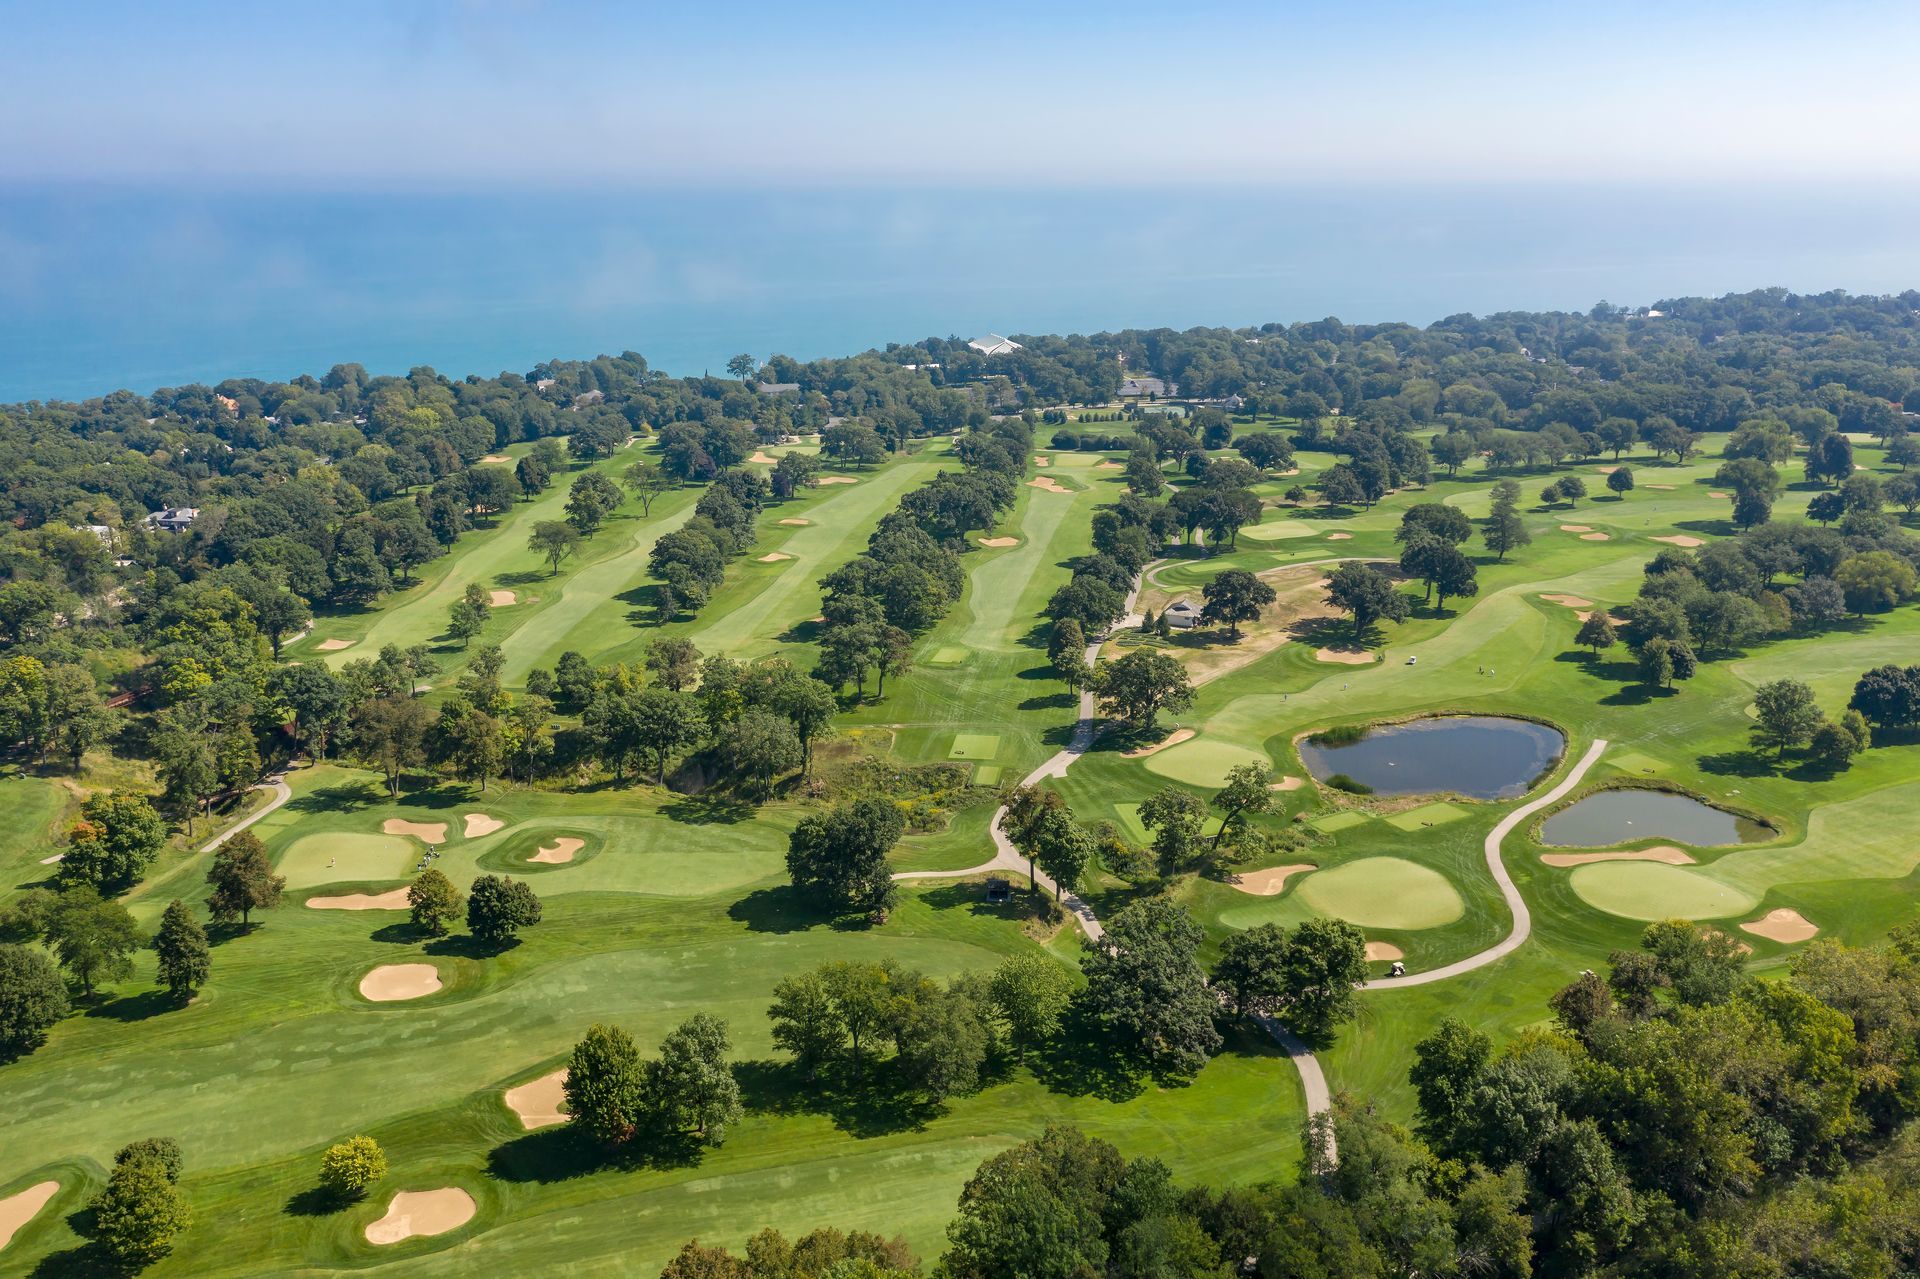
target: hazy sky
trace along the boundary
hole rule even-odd
[[[0,93],[0,178],[310,183],[336,187],[794,183],[1151,184],[1174,181],[1644,179],[1911,182],[1920,172],[1920,4],[1912,0],[1679,0],[1574,4],[1421,0],[1005,3],[695,0],[674,4],[509,2],[143,3],[0,1],[11,55]]]

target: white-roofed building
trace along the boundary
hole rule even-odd
[[[982,337],[971,340],[968,344],[970,348],[990,356],[1010,354],[1023,348],[1020,344],[996,334],[990,333]]]

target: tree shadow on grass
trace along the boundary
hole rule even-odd
[[[730,919],[745,924],[750,932],[781,934],[799,932],[833,922],[833,916],[815,906],[789,884],[754,890],[730,905],[727,912]]]
[[[1714,753],[1698,757],[1697,762],[1702,771],[1715,775],[1754,778],[1772,776],[1775,771],[1774,761],[1752,748]]]
[[[488,1155],[488,1174],[505,1182],[553,1184],[609,1170],[673,1169],[697,1166],[704,1150],[694,1135],[676,1133],[655,1135],[643,1132],[621,1148],[608,1149],[565,1123],[535,1131],[492,1148]]]
[[[358,782],[322,787],[295,796],[286,806],[289,810],[300,812],[355,812],[389,800],[381,786],[371,782]]]
[[[733,824],[752,819],[757,810],[755,805],[734,794],[704,791],[699,794],[680,797],[660,807],[659,812],[670,820],[691,825]]]
[[[403,921],[386,924],[370,932],[370,940],[384,944],[401,945],[413,945],[434,940],[433,936],[410,922]]]
[[[332,1215],[348,1206],[351,1201],[343,1199],[327,1187],[316,1185],[300,1191],[291,1196],[283,1207],[283,1212],[289,1216],[306,1217],[316,1217]]]
[[[494,579],[495,584],[501,587],[513,587],[534,585],[551,579],[552,575],[543,570],[524,570],[497,574]]]
[[[822,1069],[812,1081],[795,1063],[766,1060],[737,1061],[733,1068],[746,1108],[752,1112],[786,1115],[813,1114],[828,1118],[838,1130],[860,1139],[922,1129],[946,1110],[943,1104],[915,1088],[884,1062],[869,1062],[863,1077],[840,1065]]]
[[[96,1229],[96,1215],[90,1203],[69,1214],[65,1220],[71,1231],[88,1242],[45,1256],[30,1273],[36,1279],[100,1279],[111,1276],[123,1276],[138,1273],[140,1268],[121,1262],[93,1239]]]
[[[516,936],[497,943],[484,941],[466,932],[439,938],[427,942],[422,948],[426,954],[439,957],[466,958],[480,960],[495,958],[520,946],[523,940]]]
[[[1018,709],[1031,711],[1036,710],[1066,708],[1072,708],[1078,699],[1075,694],[1063,690],[1052,694],[1028,697],[1018,703]]]
[[[92,1018],[102,1018],[127,1023],[142,1021],[166,1013],[182,1009],[185,1005],[166,990],[150,990],[136,994],[98,1001],[86,1009],[85,1016]]]
[[[1091,1097],[1114,1104],[1133,1099],[1144,1091],[1146,1076],[1113,1045],[1102,1028],[1092,1021],[1076,1003],[1063,1019],[1060,1030],[1052,1040],[1029,1053],[1025,1062],[1038,1081],[1051,1092],[1070,1097]]]

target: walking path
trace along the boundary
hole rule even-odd
[[[233,835],[250,827],[278,809],[292,798],[292,793],[283,774],[273,774],[254,789],[270,789],[274,794],[266,805],[203,845],[198,851],[204,853],[213,851]]]
[[[1545,793],[1511,811],[1487,834],[1483,846],[1488,868],[1510,910],[1513,926],[1504,938],[1482,951],[1434,970],[1365,982],[1363,990],[1385,990],[1423,985],[1455,977],[1496,962],[1524,944],[1531,935],[1531,913],[1505,867],[1500,850],[1505,838],[1531,815],[1557,802],[1576,787],[1609,746],[1607,739],[1596,739],[1560,782]],[[996,810],[989,825],[996,856],[982,864],[959,870],[896,873],[896,881],[965,877],[996,871],[1030,874],[1036,888],[1055,893],[1089,940],[1099,940],[1105,933],[1092,907],[1074,893],[1061,893],[1052,879],[1028,865],[1002,829],[1005,805]],[[1299,1072],[1309,1119],[1330,1110],[1331,1096],[1323,1070],[1311,1048],[1273,1017],[1257,1016],[1255,1020],[1283,1048]],[[1072,763],[1089,749],[1098,730],[1093,694],[1081,692],[1078,719],[1068,745],[1022,779],[1025,787],[1065,776]],[[1126,616],[1112,628],[1116,630],[1141,624],[1136,607],[1142,580],[1156,566],[1150,563],[1136,579],[1125,601]],[[1326,1160],[1331,1164],[1337,1153],[1331,1126],[1324,1132]],[[1086,660],[1092,665],[1102,644],[1097,642],[1087,647]]]

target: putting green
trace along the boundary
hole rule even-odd
[[[419,847],[403,837],[374,833],[340,833],[314,833],[295,840],[279,857],[275,870],[286,878],[289,890],[341,882],[396,880],[409,878],[420,857]]]
[[[1282,520],[1241,528],[1238,537],[1258,541],[1270,541],[1312,537],[1320,530],[1304,522],[1295,520]]]
[[[969,650],[961,646],[941,646],[933,651],[924,664],[935,667],[955,667],[964,663],[970,655]]]
[[[1144,763],[1149,770],[1175,781],[1214,790],[1224,784],[1227,772],[1238,765],[1270,762],[1264,753],[1203,735],[1148,756]]]
[[[1389,816],[1385,819],[1389,825],[1401,831],[1410,833],[1426,827],[1439,826],[1463,819],[1469,815],[1468,810],[1461,806],[1446,802],[1434,802]]]
[[[1572,887],[1584,901],[1602,911],[1630,919],[1650,921],[1669,918],[1716,919],[1743,913],[1755,907],[1758,899],[1693,870],[1659,863],[1614,861],[1588,864],[1577,868],[1571,876]]]
[[[1307,824],[1323,833],[1332,833],[1362,825],[1371,819],[1370,814],[1355,810],[1339,810],[1310,819]]]
[[[974,785],[983,786],[994,786],[999,784],[1003,770],[999,765],[982,764],[975,767],[972,780]]]
[[[1464,914],[1464,903],[1454,886],[1439,872],[1404,859],[1374,856],[1315,873],[1302,881],[1296,893],[1314,910],[1361,926],[1409,930],[1437,927],[1453,922]]]
[[[1625,772],[1637,774],[1660,773],[1666,771],[1667,767],[1651,757],[1637,752],[1630,751],[1611,754],[1605,758],[1605,762]]]
[[[1000,738],[998,734],[959,733],[955,736],[949,757],[955,759],[990,760],[997,754]]]

